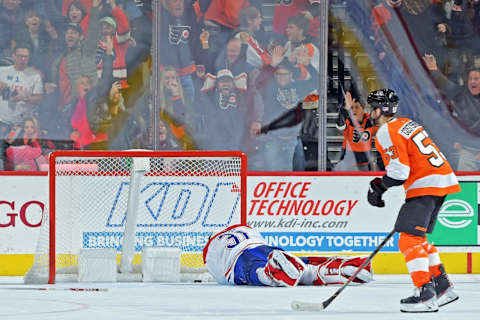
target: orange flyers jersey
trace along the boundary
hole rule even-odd
[[[378,130],[378,126],[373,126],[370,120],[369,114],[364,114],[362,122],[358,124],[357,128],[350,118],[346,118],[346,126],[344,130],[344,135],[343,148],[349,150],[356,152],[364,152],[372,150],[372,143],[373,137]]]
[[[406,180],[404,186],[407,198],[429,195],[436,196],[441,196],[461,191],[460,187],[457,179],[448,161],[429,137],[423,126],[410,119],[404,118],[395,118],[380,127],[377,133],[375,144],[377,150],[381,153],[385,168],[388,177],[399,180]]]

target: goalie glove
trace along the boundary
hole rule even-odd
[[[257,275],[259,276],[259,280],[263,283],[270,286],[296,286],[300,280],[305,270],[305,265],[300,258],[281,250],[273,250],[269,255],[267,263],[264,268],[257,269]]]
[[[317,278],[313,283],[315,285],[344,284],[357,270],[365,261],[368,257],[357,257],[353,258],[333,256],[331,257],[308,257],[309,261],[309,264],[318,265]],[[373,277],[373,273],[371,269],[371,261],[365,268],[360,271],[352,281],[355,283],[363,283],[370,282]]]

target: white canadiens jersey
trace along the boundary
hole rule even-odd
[[[235,225],[227,228],[212,236],[203,250],[203,259],[207,269],[219,284],[235,284],[234,279],[234,272],[235,264],[238,258],[246,249],[250,249],[262,245],[266,245],[265,241],[258,231],[246,225]]]

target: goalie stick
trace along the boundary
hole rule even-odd
[[[98,292],[102,291],[104,292],[109,290],[106,288],[79,288],[59,287],[0,287],[0,290],[26,290],[47,291],[75,291],[90,292],[94,291]]]
[[[364,269],[373,258],[383,247],[390,239],[395,233],[395,230],[392,230],[387,236],[380,244],[368,257],[364,262],[348,279],[331,297],[320,303],[296,301],[291,301],[291,309],[298,311],[319,311],[323,310],[328,307],[331,303],[355,278],[360,271]]]

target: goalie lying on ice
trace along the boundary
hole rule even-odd
[[[219,284],[270,286],[322,285],[345,283],[348,279],[366,259],[366,257],[313,256],[297,257],[280,248],[267,245],[259,232],[246,225],[233,225],[211,236],[203,251],[203,258],[207,269]],[[371,264],[369,263],[356,277],[352,282],[361,283],[369,282],[372,278]]]

